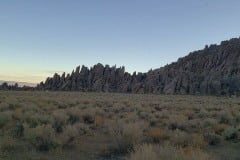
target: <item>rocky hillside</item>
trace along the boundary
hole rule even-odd
[[[41,82],[38,86],[38,89],[51,90],[82,91],[92,91],[115,92],[140,93],[151,93],[174,94],[190,94],[213,95],[240,95],[240,38],[235,38],[228,41],[224,41],[219,45],[213,45],[207,46],[202,50],[196,51],[189,54],[188,56],[178,59],[178,61],[158,69],[152,70],[146,73],[130,74],[126,72],[124,67],[117,68],[106,65],[98,64],[89,69],[84,66],[78,66],[71,74],[67,74],[60,75],[56,74],[51,78],[47,78],[45,82]]]

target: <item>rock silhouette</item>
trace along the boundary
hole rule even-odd
[[[78,66],[71,74],[67,74],[58,75],[57,73],[51,78],[47,78],[45,82],[41,82],[36,88],[44,90],[79,91],[113,92],[128,93],[143,93],[166,94],[181,94],[214,95],[240,95],[240,38],[234,38],[227,41],[222,41],[220,45],[213,45],[207,46],[202,50],[191,52],[188,56],[178,59],[178,61],[157,69],[148,71],[147,73],[138,73],[134,72],[133,74],[126,72],[124,67],[117,68],[115,66],[103,65],[99,63],[89,69],[83,65],[82,67]]]

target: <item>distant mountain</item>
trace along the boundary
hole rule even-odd
[[[144,73],[132,74],[125,72],[125,67],[116,68],[116,66],[111,67],[108,65],[103,66],[102,64],[95,65],[89,69],[84,66],[78,66],[75,71],[73,70],[71,74],[58,75],[57,73],[51,78],[47,78],[45,82],[40,83],[37,88],[47,90],[87,91],[119,92],[138,93],[174,94],[187,94],[210,95],[240,95],[240,38],[234,38],[227,41],[222,41],[220,45],[212,45],[208,46],[206,45],[204,49],[192,52],[185,57],[177,59],[178,61],[160,68]]]
[[[0,80],[0,85],[5,82],[7,82],[9,86],[10,85],[15,85],[13,84],[18,83],[19,88],[20,87],[27,86],[31,87],[35,87],[38,85],[34,83],[23,82],[9,81]]]

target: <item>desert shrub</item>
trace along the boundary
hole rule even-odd
[[[228,127],[223,133],[224,138],[227,140],[236,140],[238,137],[238,132],[236,128],[232,127]]]
[[[83,135],[90,134],[90,131],[89,126],[83,123],[77,122],[79,123],[75,123],[73,126],[77,129],[79,135]]]
[[[154,142],[160,142],[165,140],[169,138],[169,136],[166,130],[159,128],[151,128],[147,130],[147,136],[149,136],[153,141]]]
[[[62,121],[60,122],[66,123],[69,117],[68,116],[65,111],[65,110],[60,109],[58,110],[54,110],[52,114],[55,120]]]
[[[158,122],[159,122],[157,118],[155,117],[154,117],[150,119],[149,122],[150,127],[154,127],[157,126]]]
[[[67,109],[67,114],[69,117],[68,122],[71,124],[73,124],[79,121],[80,119],[81,114],[81,110],[75,107],[74,107]]]
[[[187,135],[190,135],[186,133],[186,132],[178,130],[176,130],[172,132],[170,136],[170,140],[169,140],[172,145],[176,146],[180,146],[184,147],[189,145],[189,136]]]
[[[18,121],[23,119],[24,116],[21,109],[17,109],[19,110],[15,110],[13,113],[12,117],[14,120],[18,120]]]
[[[235,121],[239,123],[240,121],[240,112],[236,112],[238,113],[235,113]]]
[[[11,99],[13,98],[5,100],[5,102],[0,103],[0,112],[3,111],[11,110],[10,111],[17,109],[16,108],[22,107],[21,106],[22,104],[16,99]]]
[[[194,119],[194,113],[190,110],[188,111],[186,111],[185,116],[186,116],[188,120],[190,120]]]
[[[51,115],[47,114],[38,114],[37,119],[39,120],[40,124],[52,124],[54,121],[54,119]]]
[[[67,127],[66,125],[66,129],[65,127],[63,131],[59,136],[60,144],[62,148],[67,148],[72,147],[75,143],[75,139],[78,135],[78,131],[76,127],[74,126],[68,125]]]
[[[24,132],[24,128],[23,124],[19,121],[15,122],[14,122],[10,128],[8,133],[9,133],[10,136],[14,138],[19,138],[23,136]]]
[[[183,150],[185,149],[174,147],[169,145],[161,146],[148,144],[145,144],[135,147],[135,151],[131,153],[129,157],[125,158],[128,160],[211,160],[209,159],[213,160],[213,158],[209,156],[209,155],[198,149],[189,148],[187,152]]]
[[[203,119],[207,117],[208,115],[208,111],[205,109],[203,108],[202,107],[197,115],[197,117]]]
[[[4,127],[8,121],[10,121],[12,117],[12,112],[8,111],[3,111],[5,112],[0,112],[0,129]]]
[[[65,103],[61,102],[58,102],[57,105],[59,109],[66,109],[68,107]]]
[[[180,129],[187,132],[192,132],[196,133],[200,132],[204,124],[203,125],[204,121],[203,123],[200,119],[191,119],[193,120],[189,120],[182,124],[182,127],[178,128]]]
[[[9,104],[5,102],[1,102],[3,103],[0,103],[0,112],[2,112],[6,110],[8,110],[9,106]]]
[[[135,151],[131,153],[129,157],[126,158],[126,160],[159,160],[159,158],[155,148],[155,146],[148,144],[144,144],[142,145],[136,146],[134,150],[135,150]]]
[[[28,102],[30,103],[26,103],[22,108],[22,112],[25,114],[28,112],[33,113],[40,113],[41,111],[41,110],[36,104],[32,103]]]
[[[204,138],[205,141],[210,145],[215,145],[220,143],[221,141],[221,136],[216,134],[213,132],[207,132],[203,134]]]
[[[22,105],[20,102],[15,99],[16,100],[11,100],[11,102],[9,102],[8,110],[15,110],[16,108],[20,108]]]
[[[183,159],[186,160],[214,160],[217,159],[213,156],[208,154],[202,150],[198,148],[188,147],[187,147],[183,149],[184,151]]]
[[[91,114],[87,114],[89,113],[85,114],[82,116],[84,123],[89,124],[93,124],[94,122],[94,116]]]
[[[55,133],[53,128],[49,125],[41,125],[34,128],[28,128],[26,127],[24,131],[24,136],[26,140],[38,150],[41,151],[47,151],[58,146],[58,141],[57,141]]]
[[[186,132],[179,130],[177,130],[173,132],[170,137],[170,143],[174,145],[175,146],[187,147],[188,146],[202,148],[206,146],[206,141],[205,141],[203,136],[199,134],[190,134]]]
[[[178,129],[182,130],[186,130],[186,128],[185,124],[188,120],[186,116],[180,115],[175,115],[171,116],[171,117],[168,122],[168,127],[170,130],[174,130]]]
[[[159,118],[160,119],[168,119],[172,116],[169,116],[169,111],[165,109],[163,109],[159,114],[158,112]]]
[[[233,116],[230,112],[226,111],[221,111],[218,116],[219,120],[219,123],[230,124],[232,124],[233,120]]]
[[[228,125],[220,123],[217,124],[212,127],[215,133],[217,134],[221,134],[228,126]]]
[[[142,120],[139,120],[139,119],[136,112],[133,112],[129,113],[125,113],[125,118],[121,120],[125,121],[125,123],[136,123]]]
[[[41,113],[30,111],[25,113],[24,113],[21,118],[21,122],[22,121],[26,123],[27,123],[30,128],[34,128],[39,125],[48,124],[52,124],[54,121],[53,117],[47,114]]]
[[[105,121],[104,117],[102,116],[104,115],[95,115],[95,120],[94,121],[96,126],[98,127],[102,127],[104,125]]]
[[[29,112],[23,114],[22,118],[23,122],[27,123],[30,128],[34,128],[39,125],[40,125],[40,120],[39,122],[38,116],[36,112],[29,111]]]
[[[90,104],[90,101],[86,100],[82,102],[84,103],[82,104],[86,105]]]
[[[237,126],[236,127],[237,131],[239,131],[240,133],[240,124]]]
[[[110,125],[109,128],[109,132],[112,139],[116,147],[116,152],[123,153],[125,153],[133,149],[133,146],[141,142],[143,134],[142,127],[141,129],[142,125],[139,123],[137,123],[125,124],[121,122],[115,122],[115,124]]]
[[[9,151],[7,152],[12,151],[16,151],[17,148],[19,148],[18,143],[15,139],[12,138],[7,136],[8,137],[2,137],[2,139],[0,143],[0,151]]]
[[[204,138],[203,135],[195,133],[193,134],[191,134],[189,138],[190,140],[190,145],[191,147],[204,148],[207,144],[207,143]]]
[[[148,113],[145,111],[143,111],[139,110],[138,113],[139,118],[144,120],[148,120],[149,118],[149,113]]]
[[[64,110],[55,110],[57,111],[53,111],[53,116],[54,120],[52,125],[56,132],[60,133],[61,132],[62,132],[64,127],[67,123],[69,119],[69,117],[65,112]]]
[[[202,120],[202,123],[204,128],[210,126],[212,126],[218,124],[218,123],[217,119],[210,118],[206,118]]]

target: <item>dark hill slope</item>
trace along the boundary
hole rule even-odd
[[[188,56],[181,58],[176,62],[158,69],[152,70],[146,73],[130,74],[125,71],[124,67],[117,68],[115,67],[103,66],[102,64],[98,64],[89,69],[83,65],[82,68],[78,67],[71,74],[65,75],[65,73],[62,75],[55,74],[52,78],[48,78],[45,82],[38,85],[38,89],[57,90],[86,91],[122,92],[137,93],[153,93],[176,94],[191,94],[214,95],[235,95],[240,94],[240,39],[235,38],[228,41],[224,41],[219,45],[206,46],[205,49],[190,53]]]

